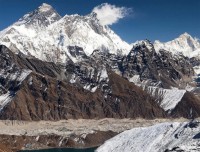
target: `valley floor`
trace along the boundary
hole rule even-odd
[[[73,120],[49,121],[40,121],[36,122],[3,120],[0,121],[0,142],[8,147],[12,147],[13,151],[16,151],[22,149],[39,149],[57,147],[77,147],[75,148],[93,147],[98,146],[102,144],[107,140],[111,138],[119,133],[133,128],[140,127],[145,127],[154,125],[159,123],[166,122],[184,122],[188,120],[182,118],[180,119],[159,119],[151,120],[137,119],[133,120],[129,119],[119,119],[105,118],[107,119],[93,120],[81,119],[77,120]]]

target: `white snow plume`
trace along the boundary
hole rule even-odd
[[[123,18],[127,16],[132,10],[131,8],[121,7],[117,7],[117,6],[106,3],[104,3],[100,5],[95,7],[93,10],[97,15],[97,17],[102,25],[111,25],[118,22],[118,20]]]

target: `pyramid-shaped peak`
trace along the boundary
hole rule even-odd
[[[192,36],[186,32],[182,34],[178,37],[183,38],[191,38]]]
[[[39,7],[39,11],[44,12],[46,12],[54,8],[50,5],[46,3],[44,3],[40,6]]]
[[[19,26],[21,25],[25,25],[31,27],[35,29],[40,29],[44,27],[46,27],[51,24],[61,19],[61,17],[57,12],[51,5],[44,3],[41,5],[36,9],[31,12],[30,12],[26,14],[21,18],[14,24]]]

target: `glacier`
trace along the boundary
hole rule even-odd
[[[200,144],[199,146],[200,140],[200,135],[199,131],[200,129],[200,125],[198,121],[193,121],[189,122],[169,122],[157,124],[149,127],[140,127],[125,131],[119,134],[113,138],[107,141],[95,151],[98,152],[159,152],[164,151],[166,152],[173,151],[196,152],[200,150]]]

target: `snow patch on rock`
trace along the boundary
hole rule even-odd
[[[5,94],[0,95],[0,111],[12,100],[12,96],[10,92],[8,92]]]
[[[165,89],[156,87],[152,87],[150,86],[143,89],[145,90],[154,97],[159,97],[161,100],[162,101],[158,100],[159,104],[165,111],[169,111],[173,110],[176,106],[181,100],[186,92],[186,90],[181,90],[176,88],[170,89]]]

